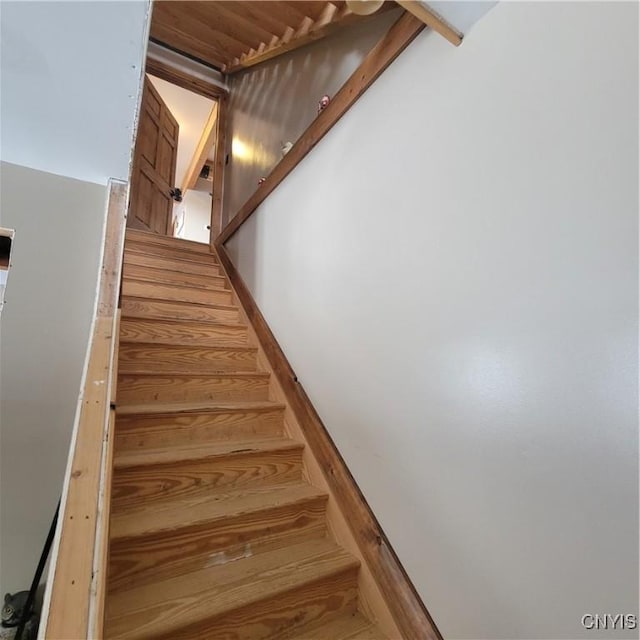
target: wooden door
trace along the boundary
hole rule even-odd
[[[172,221],[173,200],[171,192],[175,185],[175,176],[179,125],[149,80],[145,77],[138,132],[134,154],[131,184],[131,195],[127,226],[152,232],[163,235],[172,235],[171,225]]]

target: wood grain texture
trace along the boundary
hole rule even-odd
[[[129,319],[137,318],[144,319],[198,321],[211,323],[215,322],[231,324],[238,323],[238,312],[237,307],[230,305],[207,304],[176,302],[145,298],[134,296],[123,296],[121,302],[122,314]]]
[[[131,318],[126,316],[121,319],[120,331],[121,339],[128,342],[163,343],[174,345],[195,346],[215,346],[230,345],[239,346],[246,345],[247,329],[245,325],[232,323],[179,320],[166,320],[146,318]]]
[[[125,235],[125,248],[128,249],[131,242],[140,242],[148,245],[186,251],[191,251],[207,255],[211,254],[210,248],[207,244],[181,238],[160,235],[137,229],[127,228]]]
[[[270,548],[278,548],[277,536],[284,536],[283,545],[298,537],[325,537],[326,494],[304,483],[289,482],[283,485],[272,485],[268,487],[221,487],[216,491],[211,489],[208,495],[187,495],[175,500],[113,508],[109,582],[112,591],[121,589],[124,585],[140,585],[151,580],[156,582],[161,574],[167,576],[190,571],[196,566],[202,567],[202,558],[206,557],[205,566],[219,565],[237,558],[238,550],[257,552],[257,546],[263,538]]]
[[[186,527],[170,536],[159,535],[142,537],[126,540],[123,544],[115,543],[110,558],[109,587],[112,593],[124,589],[151,583],[160,580],[241,559],[307,541],[326,537],[326,525],[325,521],[326,499],[323,495],[287,497],[280,494],[282,500],[276,504],[263,504],[255,509],[251,508],[228,517],[213,528],[207,523],[197,526]]]
[[[151,255],[135,251],[129,247],[124,257],[124,263],[161,269],[174,271],[180,273],[198,274],[208,276],[210,275],[215,276],[220,275],[220,270],[218,265],[214,264],[205,264],[166,257],[159,255]]]
[[[300,629],[292,632],[286,631],[269,639],[271,640],[309,640],[313,639],[324,640],[386,640],[384,636],[377,627],[361,614],[356,612],[351,614],[343,614],[326,622],[318,624],[307,625]]]
[[[405,640],[441,640],[441,635],[397,557],[364,497],[304,390],[246,286],[229,257],[224,246],[218,246],[219,258],[269,360],[270,364],[286,395],[287,400],[304,432],[307,443],[322,466],[326,480],[343,513],[347,514],[352,533],[382,593]]]
[[[164,62],[154,59],[150,56],[147,56],[146,63],[146,72],[157,77],[202,96],[212,99],[216,99],[227,95],[228,90],[214,83],[193,76]]]
[[[70,462],[57,531],[59,543],[53,562],[49,604],[43,622],[46,638],[54,640],[85,639],[94,633],[97,628],[89,629],[90,609],[98,610],[94,616],[99,626],[101,604],[94,599],[101,596],[100,585],[93,580],[94,567],[106,567],[105,547],[97,539],[98,514],[105,508],[103,501],[108,494],[101,485],[103,457],[110,450],[104,446],[104,439],[108,438],[110,419],[110,368],[114,335],[126,215],[127,184],[111,181],[109,188],[109,196],[103,254],[98,291],[98,302],[91,340],[86,374],[81,391],[82,397],[78,421],[70,455]]]
[[[190,248],[178,246],[179,247],[165,246],[160,244],[144,241],[128,239],[125,246],[126,251],[131,250],[151,256],[159,256],[165,259],[171,259],[192,262],[199,264],[213,266],[216,264],[217,260],[213,254]],[[201,245],[206,247],[208,245]]]
[[[268,400],[269,374],[261,372],[230,372],[187,374],[177,371],[160,373],[121,373],[118,377],[117,405],[138,404],[149,402],[189,402],[247,400]]]
[[[203,304],[230,304],[232,299],[229,291],[221,289],[217,290],[211,289],[204,290],[199,288],[149,282],[144,280],[137,280],[129,278],[124,278],[122,285],[122,292],[124,296],[133,296],[180,302],[193,302]]]
[[[327,540],[319,540],[251,557],[115,594],[111,599],[107,622],[108,637],[132,640],[147,638],[264,638],[286,626],[293,627],[350,607],[355,609],[357,597],[357,561]]]
[[[217,440],[248,440],[282,436],[284,432],[284,405],[273,402],[242,402],[238,403],[206,403],[199,406],[192,404],[146,405],[119,407],[117,412],[116,433],[116,452],[134,449],[189,446]]]
[[[104,464],[103,469],[106,473],[101,482],[103,495],[99,498],[99,509],[97,525],[96,553],[94,555],[94,595],[90,603],[89,612],[88,637],[97,640],[101,640],[104,636],[105,608],[108,586],[107,580],[108,576],[109,552],[109,530],[111,510],[113,457],[114,445],[115,409],[110,409],[109,422]]]
[[[179,369],[187,373],[202,372],[233,371],[257,371],[257,347],[246,346],[190,347],[178,345],[167,345],[148,343],[128,343],[124,342],[120,345],[119,362],[119,370],[124,373],[143,368],[159,372]]]
[[[200,444],[196,447],[180,449],[167,448],[141,452],[124,452],[117,457],[113,486],[114,510],[143,504],[155,500],[170,500],[194,494],[208,494],[228,485],[237,488],[260,485],[279,484],[302,480],[302,444],[287,439],[271,439],[262,441],[242,442],[226,442],[214,445]]]
[[[158,268],[149,267],[126,263],[123,270],[123,277],[131,279],[142,280],[164,284],[197,288],[219,290],[226,288],[225,279],[217,275],[210,275],[192,274]]]
[[[109,575],[105,630],[106,638],[268,638],[283,637],[354,614],[359,605],[359,559],[329,538],[327,485],[312,486],[305,463],[306,444],[290,437],[286,405],[272,401],[274,380],[248,326],[228,281],[226,290],[160,283],[167,270],[135,264],[150,279],[125,278],[118,367],[109,553]],[[225,293],[229,304],[213,303],[216,311],[234,311],[244,322],[195,321],[130,316],[134,313],[168,313],[168,309],[148,305],[171,304],[173,308],[210,309],[211,303],[151,300],[149,290],[195,291],[206,295]],[[175,243],[129,238],[139,254],[153,247],[157,257],[177,251]],[[128,286],[139,281],[146,285],[145,298],[133,295]],[[373,626],[348,624],[345,633],[370,632]],[[143,308],[127,301],[144,302]]]
[[[158,234],[170,234],[172,225],[172,212],[174,203],[171,192],[175,185],[175,175],[179,133],[179,125],[160,95],[146,75],[143,79],[143,90],[131,170],[131,187],[127,226],[146,230]]]
[[[365,58],[361,64],[327,106],[310,125],[290,150],[267,177],[265,182],[259,187],[225,228],[216,241],[216,248],[222,246],[255,211],[258,207],[350,108],[376,79],[426,26],[411,14],[405,13]]]
[[[156,41],[196,59],[204,64],[225,72],[238,67],[241,60],[248,67],[256,54],[269,50],[272,57],[327,36],[333,31],[323,29],[327,22],[327,14],[333,11],[338,16],[333,20],[339,23],[341,17],[347,24],[363,22],[368,18],[364,16],[353,16],[342,0],[312,2],[304,0],[292,2],[273,0],[267,3],[263,1],[201,2],[163,0],[155,6],[151,23],[151,37]],[[148,64],[147,69],[153,72]]]
[[[317,19],[310,19],[305,22],[301,22],[293,37],[287,37],[286,30],[280,37],[264,43],[264,47],[246,53],[234,59],[232,63],[227,65],[224,69],[225,73],[232,74],[242,70],[262,63],[273,58],[329,36],[344,28],[357,23],[362,23],[385,11],[395,8],[393,3],[387,3],[375,14],[368,16],[363,16],[352,13],[347,6],[338,7],[335,3],[326,3]]]

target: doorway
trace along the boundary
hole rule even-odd
[[[173,236],[209,244],[213,192],[218,112],[218,100],[203,96],[148,73],[145,77],[139,124],[132,171],[130,207],[127,226],[163,235]]]

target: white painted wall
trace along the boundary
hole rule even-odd
[[[104,185],[111,178],[128,180],[135,114],[138,104],[141,69],[145,51],[149,0],[133,0],[110,2],[95,0],[65,1],[1,1],[0,6],[0,119],[2,123],[1,160]]]
[[[1,225],[15,229],[11,273],[5,293],[5,304],[0,325],[0,562],[0,594],[29,588],[62,486],[75,413],[95,296],[105,214],[106,188],[100,185],[70,179],[2,162],[0,166]]]
[[[210,231],[207,227],[211,221],[212,197],[208,191],[190,190],[184,196],[183,201],[180,205],[184,211],[184,226],[183,231],[180,237],[191,240],[208,244],[210,240]]]
[[[492,639],[637,637],[637,632],[586,632],[579,623],[584,613],[638,613],[638,432],[637,428],[638,196],[638,5],[631,3],[554,3],[500,3],[479,22],[459,49],[432,33],[422,34],[277,189],[228,244],[234,260],[446,639]]]

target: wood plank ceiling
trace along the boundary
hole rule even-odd
[[[333,0],[329,2],[322,0],[195,0],[156,0],[153,5],[151,28],[151,38],[155,41],[197,59],[226,73],[231,73],[254,65],[324,37],[349,24],[366,20],[369,16],[356,15],[349,10],[344,0]],[[387,1],[378,13],[396,7],[395,2]]]

